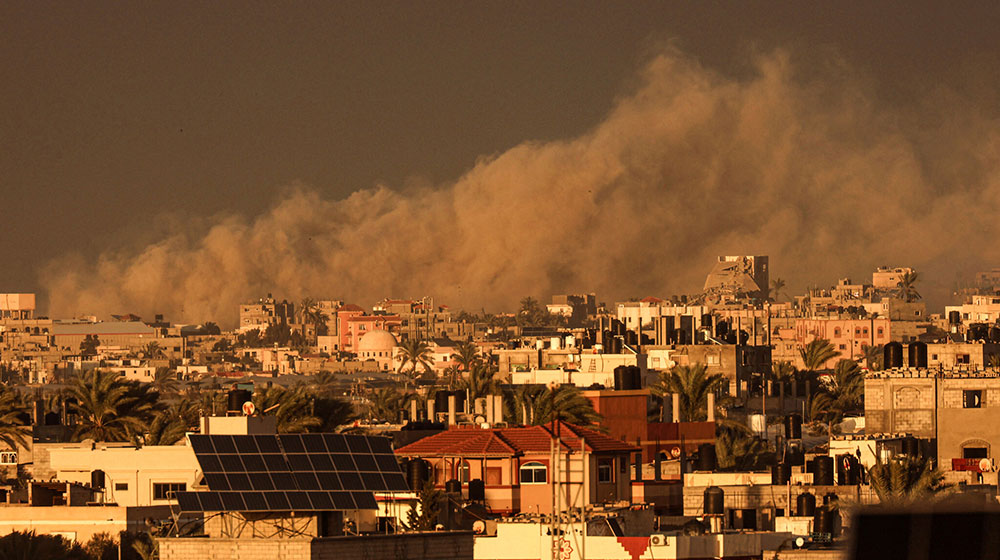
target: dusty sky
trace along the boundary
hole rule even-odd
[[[460,306],[474,307],[485,289],[487,308],[512,307],[521,295],[547,296],[550,291],[599,289],[602,299],[697,291],[714,252],[770,252],[773,274],[789,278],[790,288],[833,284],[838,276],[862,277],[874,265],[918,261],[930,291],[946,291],[960,274],[1000,264],[987,244],[997,206],[1000,96],[1000,9],[993,3],[911,3],[903,10],[884,3],[550,2],[260,2],[60,3],[31,1],[0,4],[0,187],[3,197],[0,291],[37,291],[55,315],[165,312],[177,320],[206,320],[270,286],[290,296],[347,297],[367,306],[383,295],[418,297],[429,291]],[[701,199],[659,195],[686,187],[710,193],[717,183],[774,201],[800,196],[853,207],[826,217],[833,225],[822,241],[801,249],[789,240],[811,236],[810,216],[826,211],[797,203],[794,217],[722,216],[722,236],[677,247],[677,230],[655,226]],[[625,220],[650,208],[624,197],[664,198],[658,215],[624,238],[636,251],[617,251],[606,235],[582,235],[588,220],[567,221],[563,230],[514,235],[509,230],[540,229],[504,214],[508,196],[526,196],[521,187],[549,199],[592,193],[600,221]],[[545,252],[524,257],[525,271],[503,258],[554,243],[612,256],[607,269],[650,268],[645,259],[673,260],[644,275],[592,272],[599,264]],[[965,253],[940,242],[928,251],[921,235],[950,236],[947,216],[934,216],[928,233],[921,215],[928,205],[950,210],[980,204],[970,223],[954,232],[976,245]],[[900,210],[911,221],[893,233],[912,240],[898,243],[878,239],[878,203],[912,196],[922,203]],[[791,166],[778,177],[738,171],[757,162],[822,157],[832,152],[827,168]],[[794,270],[792,259],[838,246],[838,234],[850,248],[808,271]],[[381,252],[362,275],[329,253]],[[683,132],[644,128],[659,115],[678,116],[691,111]],[[886,168],[898,171],[876,180],[825,180],[853,165],[868,178]],[[474,207],[478,222],[440,231],[435,224],[459,220]],[[866,219],[864,236],[844,233],[853,214]],[[703,222],[719,218],[717,206],[707,204],[692,214]],[[735,146],[709,139],[741,137],[739,156],[718,164]],[[427,245],[413,247],[401,228],[418,228]],[[297,273],[278,269],[316,260],[324,263]],[[594,210],[569,204],[564,211],[579,218]],[[224,262],[271,255],[249,267]],[[596,195],[600,186],[614,185],[619,198]],[[632,142],[661,147],[663,151],[622,148]],[[649,164],[653,160],[671,160],[670,173]],[[691,177],[715,165],[721,176]],[[396,265],[399,251],[421,254]],[[578,169],[578,185],[559,191]],[[221,256],[226,243],[241,247]],[[764,148],[753,154],[755,134]],[[679,263],[695,272],[674,273]]]

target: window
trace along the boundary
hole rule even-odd
[[[839,350],[846,350],[846,345],[844,344],[839,344]]]
[[[115,483],[114,487],[115,491],[127,491],[128,489],[128,483]]]
[[[153,483],[153,500],[166,500],[171,498],[173,493],[186,491],[186,483]]]
[[[956,357],[956,363],[959,364],[969,364],[970,362],[970,355],[968,354],[957,354]]]
[[[461,483],[466,484],[470,481],[470,465],[468,461],[463,460],[457,467],[456,477]]]
[[[524,463],[520,468],[520,484],[544,484],[547,480],[547,467],[541,463],[537,462]]]
[[[879,327],[877,330],[877,333],[879,337],[882,337],[884,333],[884,329],[883,327]]]
[[[840,337],[841,335],[841,330],[839,327],[834,329],[834,337]]]
[[[609,483],[614,481],[614,459],[598,459],[597,476],[599,483]]]
[[[964,447],[963,450],[963,459],[977,459],[988,458],[988,449],[985,447]]]
[[[982,408],[982,390],[963,390],[963,408]]]

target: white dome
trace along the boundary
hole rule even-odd
[[[393,348],[398,344],[394,336],[386,330],[378,329],[367,332],[361,337],[358,343],[358,352],[391,352]]]

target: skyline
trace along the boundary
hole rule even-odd
[[[680,293],[697,286],[716,254],[766,253],[793,290],[866,274],[877,265],[916,266],[935,302],[961,275],[992,267],[998,256],[988,245],[997,199],[996,51],[988,32],[997,15],[985,5],[944,16],[926,8],[902,15],[880,8],[773,10],[645,4],[629,10],[584,3],[567,25],[556,6],[479,6],[468,13],[348,4],[277,15],[263,5],[240,11],[229,5],[173,10],[158,6],[123,11],[77,8],[57,13],[18,4],[5,6],[5,33],[13,44],[0,59],[8,74],[22,77],[4,91],[4,121],[13,125],[0,161],[13,211],[3,255],[10,291],[36,291],[54,314],[136,312],[196,320],[186,308],[209,314],[266,291],[357,299],[432,293],[458,307],[510,308],[524,295],[595,290],[604,299]],[[632,264],[643,271],[628,273],[629,287],[615,273]],[[197,282],[212,275],[229,289]],[[652,126],[657,116],[673,122],[673,128]],[[38,227],[48,213],[67,218]],[[625,225],[620,244],[608,239]],[[720,198],[703,205],[704,191]],[[566,199],[549,200],[557,188]]]

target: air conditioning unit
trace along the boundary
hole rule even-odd
[[[666,539],[664,535],[660,534],[651,534],[649,542],[651,546],[666,546]]]

